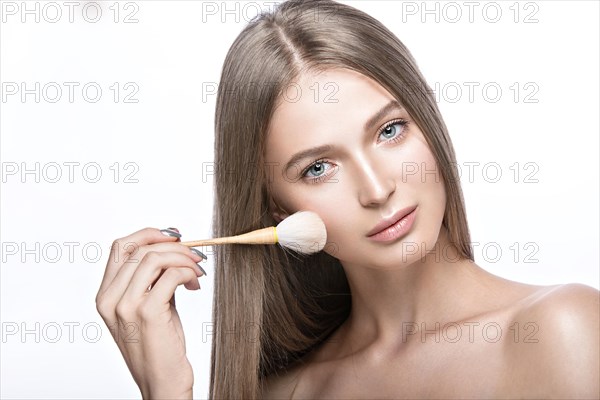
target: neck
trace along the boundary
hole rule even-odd
[[[492,300],[482,301],[482,299],[494,297],[498,299],[501,294],[493,295],[490,284],[494,277],[469,260],[460,258],[456,249],[449,245],[447,230],[442,227],[435,248],[421,259],[393,270],[380,270],[358,265],[343,264],[349,283],[352,295],[352,310],[349,318],[345,324],[345,333],[352,338],[353,344],[360,347],[377,342],[397,343],[400,333],[410,324],[424,325],[429,329],[435,329],[438,322],[441,326],[449,322],[455,322],[473,315],[474,303],[483,309],[490,306]]]

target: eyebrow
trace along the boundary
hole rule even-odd
[[[286,171],[303,159],[310,157],[315,157],[318,155],[328,151],[334,146],[326,144],[301,151],[293,155],[291,159],[286,164],[283,171]],[[364,126],[364,131],[367,131],[381,119],[393,111],[400,111],[404,109],[397,100],[392,100],[371,117],[369,119]]]

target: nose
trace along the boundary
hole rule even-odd
[[[358,165],[359,173],[359,200],[362,205],[366,207],[371,207],[386,203],[391,195],[396,191],[396,183],[390,173],[393,169],[393,166],[387,165],[383,162],[377,163],[368,162],[366,158]]]

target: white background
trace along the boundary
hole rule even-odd
[[[271,2],[138,1],[129,3],[101,2],[102,15],[97,23],[87,22],[81,14],[86,1],[76,5],[71,24],[67,5],[57,2],[63,16],[53,24],[57,8],[30,1],[27,8],[39,7],[40,21],[32,13],[22,22],[22,2],[2,2],[0,79],[3,84],[0,121],[2,170],[1,215],[2,266],[1,271],[1,398],[137,398],[141,397],[114,342],[95,309],[94,301],[112,240],[147,226],[180,228],[185,240],[210,237],[212,202],[212,177],[206,171],[213,159],[213,120],[215,95],[202,89],[216,86],[228,47],[258,8],[270,10]],[[598,232],[599,36],[599,5],[597,1],[476,2],[471,19],[465,2],[344,1],[374,16],[396,33],[412,52],[428,82],[441,93],[439,103],[458,156],[477,263],[493,273],[514,280],[541,285],[578,282],[599,288]],[[186,333],[189,357],[195,372],[195,397],[206,398],[208,391],[213,266],[210,252],[201,292],[177,289],[178,306]],[[82,87],[89,83],[100,85],[103,93],[95,104],[83,98]],[[31,93],[21,100],[20,83],[31,89],[40,82],[40,101]],[[52,104],[55,95],[51,81],[63,88],[61,99]],[[34,169],[39,162],[39,183],[34,173],[21,176],[22,168]],[[64,82],[76,82],[73,103]],[[136,103],[125,103],[125,96],[137,88]],[[96,18],[94,3],[86,9],[88,19]],[[77,163],[70,183],[68,162]],[[468,82],[478,85],[469,100]],[[98,182],[92,183],[98,169],[103,173]],[[62,177],[53,184],[59,165]],[[8,94],[15,83],[20,92]],[[123,23],[127,15],[138,22]],[[470,177],[467,165],[476,166]],[[503,175],[494,183],[498,169]],[[496,99],[497,86],[503,93]]]

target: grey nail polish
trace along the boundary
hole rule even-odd
[[[197,263],[197,264],[199,268],[203,273],[204,276],[207,276],[207,273],[206,272],[200,264],[201,263]]]
[[[179,233],[175,231],[168,229],[161,229],[160,231],[163,235],[172,237],[181,238],[182,235]]]
[[[190,246],[190,250],[194,253],[206,260],[208,258],[204,254],[195,248],[191,247]],[[200,264],[201,263],[196,263],[201,271],[202,271],[204,276],[208,276],[206,272]]]
[[[190,250],[199,256],[206,260],[207,258],[208,257],[201,252],[195,248],[191,247],[190,246]]]

